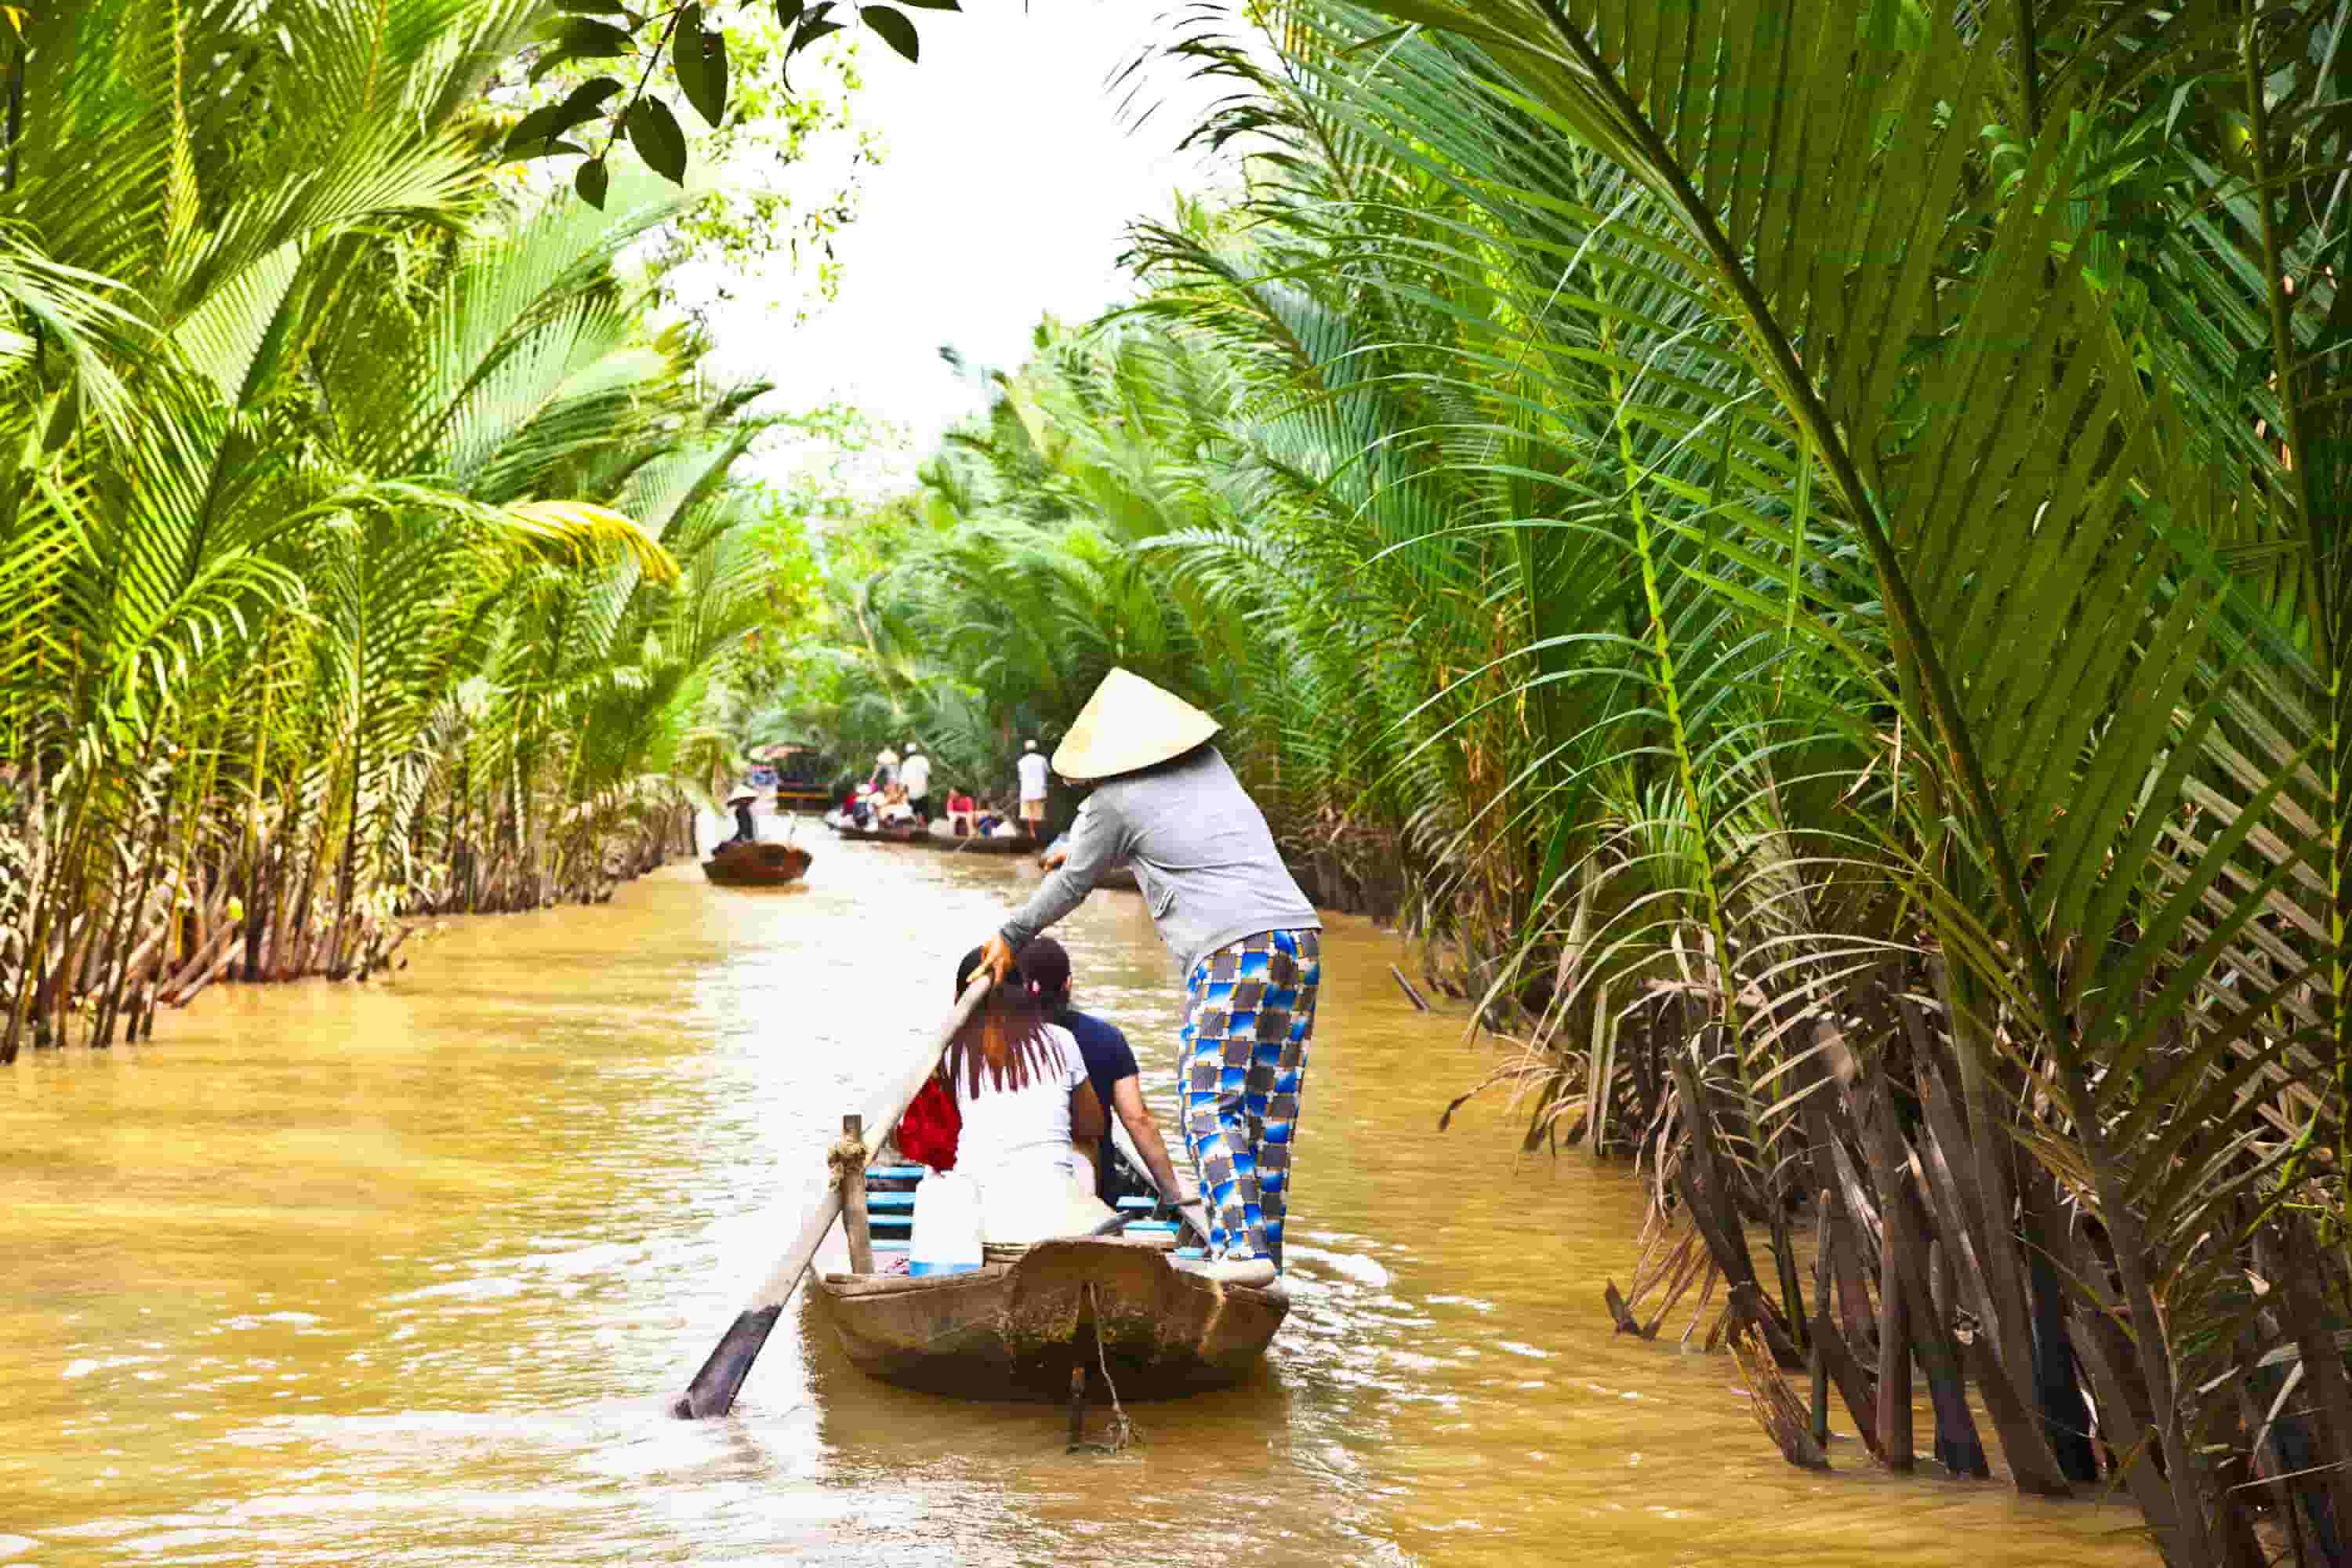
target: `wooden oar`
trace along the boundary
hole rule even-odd
[[[726,1415],[784,1307],[789,1303],[819,1246],[843,1212],[843,1180],[864,1181],[864,1168],[894,1131],[905,1110],[930,1076],[949,1045],[988,993],[992,981],[984,973],[973,977],[949,1019],[921,1055],[865,1119],[864,1156],[857,1168],[828,1182],[826,1193],[810,1215],[791,1248],[740,1311],[670,1413],[680,1418],[704,1418]]]

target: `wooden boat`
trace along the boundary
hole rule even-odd
[[[1034,840],[1025,836],[1012,837],[985,837],[978,836],[957,837],[934,832],[927,840],[928,847],[948,852],[983,855],[1015,855],[1031,853],[1035,847]]]
[[[748,754],[764,775],[754,774],[760,789],[772,795],[774,810],[780,815],[798,813],[823,814],[833,805],[833,795],[826,784],[827,775],[834,771],[824,759],[820,748],[806,740],[786,739],[754,747]]]
[[[1232,1384],[1250,1376],[1289,1310],[1282,1292],[1218,1283],[1173,1268],[1163,1242],[1104,1237],[1048,1240],[1031,1247],[1012,1261],[985,1263],[976,1273],[928,1277],[825,1274],[816,1290],[851,1362],[877,1379],[920,1391],[973,1399],[1061,1402],[1071,1396],[1073,1371],[1106,1363],[1120,1399],[1162,1399]]]
[[[857,828],[836,813],[826,817],[826,825],[844,839],[906,844],[952,853],[1003,856],[1031,853],[1035,847],[1034,840],[1025,836],[1007,838],[955,836],[928,827],[908,827],[890,829]]]
[[[845,821],[829,818],[827,824],[839,837],[847,840],[904,844],[923,842],[930,837],[928,827],[918,826],[891,829],[868,829],[856,827]]]
[[[779,783],[773,793],[775,810],[780,813],[821,815],[833,805],[833,798],[830,791],[823,787],[788,783]]]
[[[775,886],[793,882],[803,875],[813,859],[810,851],[796,845],[739,842],[722,846],[701,864],[708,879],[714,883],[733,886]]]

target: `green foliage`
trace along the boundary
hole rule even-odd
[[[911,63],[919,58],[919,41],[914,23],[903,12],[887,5],[864,5],[857,7],[859,20]]]
[[[556,166],[556,175],[587,199],[598,176],[582,174],[587,164],[603,161],[608,184],[614,168],[646,159],[632,127],[632,105],[665,95],[662,74],[704,124],[682,125],[683,110],[665,106],[677,138],[640,112],[666,176],[688,181],[695,197],[663,224],[649,255],[654,277],[666,281],[678,268],[698,262],[723,298],[746,276],[772,277],[780,263],[808,278],[820,299],[838,286],[832,240],[856,214],[862,171],[880,158],[880,142],[851,119],[850,106],[861,84],[854,47],[839,46],[802,67],[798,91],[786,89],[781,68],[789,36],[765,10],[731,12],[723,29],[711,7],[656,13],[656,23],[675,16],[676,27],[640,37],[654,58],[637,49],[618,62],[527,53],[502,65],[488,85],[486,118],[501,132],[501,154],[511,161],[577,157],[580,164]],[[810,168],[839,149],[848,172],[815,181]]]
[[[868,527],[871,567],[832,572],[839,663],[853,674],[834,702],[845,735],[977,701],[982,711],[1052,725],[1113,658],[1205,701],[1297,853],[1352,834],[1402,865],[1490,1024],[1520,1032],[1540,1108],[1534,1135],[1621,1128],[1663,1180],[1704,1121],[1759,1213],[1811,1194],[1832,1037],[1864,1080],[1958,1110],[1938,1136],[1979,1194],[1972,1376],[2035,1409],[2047,1324],[2028,1329],[2026,1274],[2053,1267],[2028,1195],[2045,1191],[2075,1226],[2054,1257],[2065,1279],[2029,1293],[2126,1369],[2133,1399],[2101,1393],[2136,1495],[2169,1560],[2230,1561],[2241,1506],[2227,1477],[2257,1440],[2225,1391],[2280,1341],[2272,1247],[2327,1247],[2326,1289],[2347,1281],[2343,1173],[2352,1170],[2344,512],[2351,10],[2341,4],[2245,13],[1612,1],[1195,6],[1165,49],[1231,90],[1199,137],[1251,158],[1247,200],[1138,228],[1135,311],[1045,346],[984,426],[953,437],[923,489]],[[2002,1437],[2021,1485],[2065,1487],[2029,1422]]]
[[[1435,489],[1488,487],[1493,526],[1523,542],[1512,690],[1538,753],[1508,794],[1580,874],[1536,910],[1524,952],[1559,953],[1542,1037],[1585,1072],[1586,1011],[1609,985],[1692,987],[1707,1025],[1674,1043],[1729,1110],[1766,1195],[1804,1143],[1811,1028],[1851,1028],[1858,970],[1916,963],[1941,1022],[1912,1072],[1955,1074],[1985,1219],[1980,1318],[1996,1377],[2033,1405],[2011,1195],[2046,1179],[2098,1228],[2077,1308],[2113,1326],[2145,1388],[2165,1482],[2140,1498],[2168,1558],[2219,1562],[2228,1510],[2210,1445],[2221,1415],[2186,1392],[2225,1385],[2249,1317],[2244,1237],[2295,1205],[2341,1217],[2341,1181],[2314,1180],[2313,1146],[2345,1139],[2340,647],[2328,626],[2343,568],[2308,493],[2336,471],[2336,287],[2319,220],[2344,167],[2342,6],[2222,24],[2168,12],[1968,15],[1825,5],[1703,7],[1667,26],[1651,5],[1396,2],[1287,14],[1279,68],[1202,38],[1188,47],[1260,89],[1244,111],[1285,139],[1264,222],[1290,237],[1232,277],[1228,293],[1346,285],[1347,318],[1391,342],[1403,416],[1380,420],[1388,444],[1442,429]],[[1266,336],[1296,364],[1328,328],[1291,310]],[[1632,572],[1640,593],[1617,617],[1580,589]],[[1571,542],[1588,529],[1620,569],[1595,573]],[[2305,574],[2302,600],[2270,574],[2290,561]],[[1578,646],[1615,666],[1596,691]],[[1367,537],[1384,554],[1436,533]],[[1894,1040],[1849,1037],[1873,1067]]]
[[[479,59],[515,48],[533,19],[530,6],[412,0],[380,8],[316,0],[260,17],[234,5],[179,16],[107,7],[34,20],[14,184],[0,191],[0,745],[11,883],[26,889],[0,936],[0,1056],[68,1016],[76,993],[100,998],[100,1035],[192,955],[156,926],[176,900],[243,904],[242,955],[256,978],[352,967],[394,908],[504,908],[609,888],[613,864],[667,834],[688,714],[703,671],[777,613],[764,513],[729,489],[728,470],[764,424],[742,412],[762,388],[704,389],[694,333],[661,321],[615,257],[681,210],[672,188],[593,162],[595,205],[517,197],[463,113]],[[244,61],[192,93],[176,58]],[[608,80],[572,95],[592,108],[618,90]],[[525,133],[560,135],[567,109]]]
[[[631,104],[626,116],[626,129],[631,143],[649,167],[667,180],[683,184],[687,153],[683,132],[668,106],[656,97],[640,96]]]
[[[715,10],[689,2],[638,16],[614,0],[579,0],[555,7],[567,15],[551,18],[527,79],[530,82],[586,62],[621,58],[668,56],[680,90],[709,126],[720,127],[729,98],[730,34]],[[778,89],[789,99],[788,77],[793,58],[829,37],[856,27],[874,34],[910,63],[919,59],[920,41],[917,23],[898,5],[849,5],[841,0],[777,0],[772,13],[761,6],[735,13],[732,50],[748,79],[772,58]],[[610,127],[601,142],[606,149],[625,132],[634,144],[646,114],[647,69],[617,105],[561,124],[566,132],[601,119]],[[684,139],[674,149],[665,135],[655,140],[659,158],[638,148],[649,164],[674,179],[684,179]],[[958,0],[903,0],[908,9],[959,11]],[[509,157],[542,156],[542,152],[509,145]],[[535,125],[524,142],[535,143],[546,132]]]
[[[724,117],[728,89],[728,58],[724,33],[704,27],[702,7],[690,4],[682,11],[673,53],[673,67],[682,93],[708,124],[717,128]]]

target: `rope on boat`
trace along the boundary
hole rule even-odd
[[[1115,1454],[1130,1446],[1140,1446],[1143,1441],[1142,1436],[1124,1409],[1110,1374],[1103,1344],[1102,1320],[1093,1281],[1089,1280],[1087,1286],[1089,1307],[1095,1322],[1098,1366],[1113,1406],[1113,1415],[1108,1431],[1108,1451]]]
[[[852,1180],[862,1181],[868,1161],[868,1152],[863,1140],[844,1134],[827,1150],[827,1163],[834,1184],[845,1193]]]

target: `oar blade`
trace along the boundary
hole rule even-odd
[[[726,1415],[784,1308],[789,1304],[820,1245],[842,1212],[842,1193],[834,1184],[808,1217],[791,1250],[769,1275],[750,1303],[738,1315],[681,1397],[668,1408],[677,1419],[699,1419]],[[974,976],[947,1022],[923,1053],[866,1120],[865,1143],[858,1159],[841,1173],[848,1179],[861,1180],[864,1166],[893,1132],[908,1104],[934,1070],[948,1045],[989,992],[992,980],[985,973]]]
[[[680,1419],[698,1419],[723,1416],[730,1411],[740,1388],[784,1309],[781,1303],[741,1310],[694,1378],[686,1394],[673,1405],[671,1414]]]

